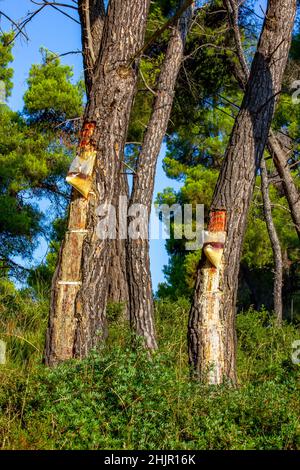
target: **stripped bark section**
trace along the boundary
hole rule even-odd
[[[59,257],[57,267],[52,282],[50,314],[46,340],[45,362],[49,365],[53,365],[61,361],[69,359],[73,356],[74,339],[76,326],[76,322],[74,314],[75,306],[75,299],[80,287],[81,277],[81,256],[86,224],[86,218],[87,200],[74,190],[69,210],[68,229],[60,249]]]
[[[257,50],[253,60],[244,98],[233,128],[213,197],[211,210],[226,210],[227,222],[223,261],[225,265],[220,269],[218,302],[214,302],[211,298],[207,297],[207,282],[203,281],[203,269],[206,259],[202,258],[197,274],[196,286],[189,319],[189,354],[190,364],[195,377],[201,379],[212,364],[206,354],[208,338],[202,327],[209,312],[213,309],[215,318],[219,320],[220,331],[222,341],[215,346],[219,348],[218,355],[222,358],[216,366],[218,370],[214,375],[208,377],[208,383],[217,384],[226,379],[236,384],[236,335],[235,331],[236,301],[239,266],[249,207],[255,183],[256,169],[259,165],[267,140],[277,98],[281,88],[282,79],[288,56],[296,8],[296,0],[269,0],[267,12]]]
[[[206,368],[201,371],[202,376],[201,379],[213,383],[220,383],[225,372],[225,354],[223,340],[224,328],[225,326],[220,315],[220,297],[222,294],[222,287],[220,284],[224,267],[224,263],[222,259],[218,269],[214,267],[203,253],[203,267],[201,272],[201,276],[203,285],[203,310],[207,313],[199,319],[198,327],[201,333],[203,339],[204,347],[201,352],[202,356],[200,361],[206,364]],[[208,232],[224,232],[226,227],[226,211],[212,211],[210,214],[210,219],[208,227]]]

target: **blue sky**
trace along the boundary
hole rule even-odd
[[[8,100],[9,106],[15,110],[23,110],[23,95],[27,86],[26,82],[31,64],[41,62],[40,46],[43,46],[56,53],[61,54],[71,51],[81,50],[80,29],[79,25],[48,6],[36,16],[26,27],[27,41],[20,35],[17,39],[13,50],[14,58],[14,88]],[[168,261],[164,240],[153,240],[150,244],[150,252],[153,286],[155,290],[158,283],[163,280],[162,268]],[[30,11],[34,11],[39,7],[28,0],[0,0],[0,9],[15,20],[23,18]],[[180,184],[167,178],[162,169],[162,161],[165,151],[163,145],[159,158],[154,195],[168,186],[178,189]],[[62,62],[73,67],[75,81],[83,77],[82,62],[82,54],[72,54],[61,58]],[[43,260],[47,251],[47,243],[41,238],[38,248],[35,252],[35,262]],[[47,200],[42,200],[40,204],[42,210],[47,211],[49,207]],[[2,17],[0,26],[5,31],[8,27],[8,23]],[[78,19],[75,9],[67,11]]]

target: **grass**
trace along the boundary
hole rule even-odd
[[[84,361],[72,361],[50,370],[40,364],[47,314],[46,305],[43,300],[24,301],[25,294],[15,294],[15,298],[5,305],[1,332],[13,322],[19,336],[29,340],[35,347],[15,337],[8,345],[10,352],[8,364],[0,366],[0,446],[4,449],[258,449],[300,449],[300,366],[291,362],[291,347],[294,340],[300,339],[300,330],[295,326],[287,324],[277,329],[270,314],[265,311],[257,312],[252,310],[238,315],[238,366],[239,386],[234,389],[227,386],[210,387],[191,382],[187,365],[186,342],[186,328],[189,305],[185,298],[176,302],[160,301],[156,303],[156,321],[160,348],[151,361],[140,347],[135,353],[130,346],[130,333],[117,314],[112,315],[109,340],[105,346],[92,352]],[[20,321],[20,308],[23,312]]]

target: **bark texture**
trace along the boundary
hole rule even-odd
[[[97,234],[97,209],[100,204],[110,205],[114,199],[116,183],[122,170],[123,152],[131,106],[136,89],[137,73],[137,60],[129,67],[132,58],[143,43],[149,5],[150,1],[140,0],[111,0],[104,23],[101,47],[94,68],[94,75],[83,122],[94,121],[96,125],[93,137],[93,142],[97,152],[93,190],[87,201],[74,192],[69,215],[68,230],[61,249],[58,265],[53,279],[50,317],[47,335],[45,360],[47,364],[51,365],[74,356],[83,356],[106,336],[106,324],[105,313],[108,291],[108,280],[112,245],[111,240],[101,240]]]
[[[127,208],[120,206],[120,201],[119,196],[126,198],[126,202],[128,202],[129,192],[127,176],[121,171],[119,175],[119,180],[115,186],[115,191],[114,206],[116,207],[117,221],[117,236],[116,240],[112,240],[111,254],[108,281],[108,302],[122,304],[122,318],[129,320],[129,299],[126,262],[126,241],[125,236],[123,239],[121,233],[122,229],[119,224],[120,218],[126,213],[127,217]]]
[[[198,270],[195,290],[189,320],[189,361],[196,378],[205,380],[213,384],[218,384],[226,380],[236,383],[236,339],[235,326],[237,286],[241,252],[249,206],[254,188],[256,168],[260,166],[260,162],[268,136],[270,126],[288,55],[296,7],[296,0],[269,0],[266,16],[256,53],[254,57],[242,105],[235,122],[215,189],[211,206],[211,215],[216,211],[226,211],[226,237],[221,265],[218,269],[213,268],[203,254]]]
[[[272,248],[275,268],[274,283],[274,309],[278,324],[282,323],[282,295],[283,273],[281,249],[280,243],[273,220],[268,188],[268,176],[264,158],[261,159],[261,186],[265,219]],[[289,200],[289,205],[294,209],[290,212],[297,212],[297,206],[294,195],[297,190],[295,186],[286,161],[283,165],[284,154],[279,142],[270,128],[270,133],[268,141],[268,146],[272,153],[277,168],[286,180],[288,178],[290,185],[284,186],[286,195]],[[224,0],[228,13],[229,22],[233,30],[237,54],[238,55],[241,71],[239,75],[242,79],[241,83],[243,88],[245,88],[250,73],[244,54],[238,21],[238,2],[235,0]],[[300,200],[299,202],[299,222],[300,220]]]
[[[280,242],[277,233],[272,216],[272,210],[268,186],[268,175],[265,160],[263,157],[261,160],[261,187],[263,202],[264,215],[270,240],[272,248],[274,260],[274,296],[274,310],[278,325],[281,325],[282,321],[282,298],[283,276],[283,265]]]
[[[177,22],[172,31],[165,57],[160,73],[151,116],[144,137],[141,151],[138,158],[136,174],[135,174],[130,202],[131,207],[135,204],[142,204],[145,211],[144,215],[145,219],[144,230],[139,238],[135,239],[128,237],[127,246],[127,262],[129,293],[129,302],[130,320],[133,331],[139,336],[143,338],[145,346],[150,350],[157,349],[154,322],[154,310],[150,266],[149,251],[148,228],[153,196],[154,182],[157,160],[163,139],[165,135],[173,102],[176,81],[183,56],[184,46],[193,7],[188,7]]]
[[[103,0],[81,0],[78,4],[79,15],[81,23],[82,37],[84,70],[85,82],[87,95],[89,98],[94,78],[94,70],[96,59],[99,56],[105,17],[105,9]],[[108,274],[108,302],[122,303],[124,306],[124,316],[127,316],[128,292],[126,269],[126,264],[125,241],[116,239],[113,243],[115,246],[111,251],[111,255],[110,270]],[[120,172],[119,180],[116,184],[115,189],[115,204],[118,211],[118,194],[128,195],[128,191],[126,177]],[[80,206],[81,210],[87,210],[87,207]]]
[[[78,9],[81,26],[83,56],[84,72],[87,95],[89,96],[92,87],[94,76],[94,67],[100,51],[105,15],[105,9],[103,0],[78,0]]]

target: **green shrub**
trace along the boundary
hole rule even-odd
[[[16,368],[6,372],[7,377],[5,387],[0,387],[0,405],[2,413],[0,420],[0,436],[2,447],[8,449],[213,449],[300,449],[300,398],[299,389],[300,367],[291,363],[291,342],[299,337],[299,330],[289,324],[280,329],[276,328],[269,313],[251,311],[238,315],[238,329],[239,343],[238,354],[239,386],[234,389],[224,386],[213,387],[198,384],[189,380],[186,349],[186,327],[189,305],[184,298],[175,303],[168,301],[158,302],[156,311],[157,329],[159,333],[160,350],[150,359],[140,346],[134,352],[131,347],[129,329],[114,321],[110,329],[110,338],[105,347],[93,352],[83,361],[70,361],[54,369],[48,369],[41,366],[33,366],[21,372]]]

